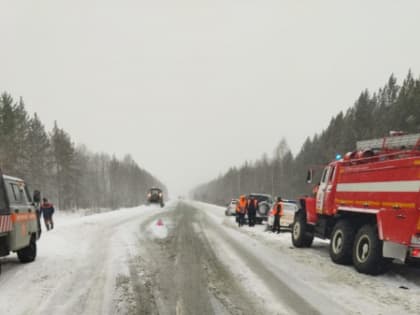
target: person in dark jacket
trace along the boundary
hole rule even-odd
[[[257,201],[254,197],[250,196],[248,200],[248,206],[247,210],[248,214],[248,225],[251,227],[255,226],[257,206]]]
[[[43,216],[45,225],[47,230],[54,229],[53,216],[55,210],[53,204],[51,203],[49,203],[47,198],[43,198],[43,203],[41,204],[40,211],[41,215]]]

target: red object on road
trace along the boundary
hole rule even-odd
[[[162,219],[159,219],[156,224],[158,226],[163,226],[164,224]]]

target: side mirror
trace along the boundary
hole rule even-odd
[[[313,170],[311,169],[309,169],[307,173],[307,177],[306,182],[309,184],[311,184],[313,179]]]

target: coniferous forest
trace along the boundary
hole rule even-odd
[[[37,114],[29,115],[22,98],[16,101],[7,93],[3,93],[0,97],[0,166],[4,174],[24,178],[29,184],[31,189],[38,189],[61,209],[98,208],[114,208],[136,206],[145,202],[147,189],[153,186],[161,187],[166,193],[166,188],[153,176],[141,167],[127,154],[122,160],[104,153],[94,153],[82,145],[76,146],[67,132],[59,127],[56,122],[51,131],[47,131]]]
[[[387,136],[391,130],[399,130],[411,133],[420,133],[420,78],[415,79],[410,71],[402,83],[398,84],[397,80],[393,74],[384,86],[374,93],[366,90],[361,93],[353,105],[345,112],[341,112],[332,118],[328,127],[318,134],[308,137],[297,154],[293,155],[288,146],[285,135],[279,135],[280,141],[271,158],[264,154],[262,158],[254,162],[245,162],[241,167],[232,167],[223,175],[194,189],[191,195],[196,199],[221,205],[226,203],[232,198],[236,198],[241,194],[245,194],[253,192],[263,192],[289,199],[294,199],[301,194],[309,194],[312,188],[306,182],[306,173],[309,168],[320,168],[332,160],[336,155],[355,150],[356,141]]]

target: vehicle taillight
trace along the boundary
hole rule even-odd
[[[420,248],[413,248],[411,251],[411,256],[414,257],[420,257]]]

